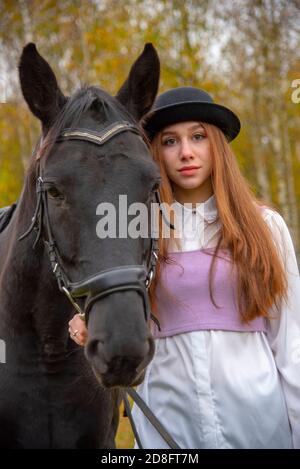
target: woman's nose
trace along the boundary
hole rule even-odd
[[[181,141],[180,155],[181,159],[190,159],[194,158],[194,153],[191,144],[188,139],[184,139],[184,137]]]

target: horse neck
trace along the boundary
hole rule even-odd
[[[12,220],[0,237],[0,308],[2,325],[6,325],[15,334],[24,334],[27,325],[31,331],[33,326],[37,334],[42,334],[45,329],[50,336],[55,327],[55,320],[63,321],[63,331],[68,332],[67,323],[72,314],[72,308],[58,289],[56,280],[51,271],[49,259],[45,251],[43,240],[39,240],[34,251],[33,246],[36,234],[33,230],[25,239],[19,240],[20,236],[29,228],[35,208],[36,198],[23,191]]]
[[[0,240],[0,256],[2,261],[0,268],[0,286],[6,286],[12,276],[14,281],[14,287],[19,286],[19,282],[25,282],[27,288],[26,280],[28,279],[28,273],[31,272],[31,283],[33,289],[36,285],[33,279],[38,276],[37,268],[40,262],[40,251],[37,256],[32,249],[34,237],[34,231],[28,237],[21,241],[19,239],[21,235],[25,232],[30,225],[34,211],[36,202],[36,196],[29,191],[25,184],[12,219],[7,227],[1,235]]]

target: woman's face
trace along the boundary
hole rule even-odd
[[[212,171],[212,160],[209,140],[201,123],[194,121],[190,121],[167,126],[161,133],[159,139],[159,149],[165,165],[167,174],[172,183],[175,196],[177,200],[190,201],[196,202],[200,199],[206,200],[212,193],[211,175]]]

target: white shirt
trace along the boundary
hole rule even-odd
[[[263,215],[272,232],[274,239],[284,260],[288,281],[288,301],[281,303],[279,311],[271,311],[272,315],[277,313],[276,318],[267,321],[267,332],[237,332],[208,330],[185,333],[155,340],[156,348],[152,362],[148,365],[144,381],[138,388],[139,393],[181,448],[300,448],[300,281],[296,258],[290,235],[285,222],[279,214],[269,209],[264,209]],[[194,250],[217,245],[219,226],[214,195],[197,208],[196,213],[176,202],[175,206],[178,213],[183,211],[184,225],[181,244],[181,250]],[[144,448],[169,448],[138,408],[134,405],[133,416]],[[196,216],[196,226],[204,228],[203,236],[193,236]],[[171,250],[177,250],[175,244]]]

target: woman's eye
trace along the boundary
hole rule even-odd
[[[164,143],[162,144],[167,146],[174,145],[176,143],[176,139],[174,138],[169,138],[165,139],[162,143]]]
[[[54,187],[52,187],[48,189],[48,193],[51,198],[58,199],[63,199],[63,195],[62,194],[57,188],[53,186]]]
[[[200,133],[196,133],[198,134],[194,134],[193,137],[194,140],[201,140],[206,137],[202,134]]]

